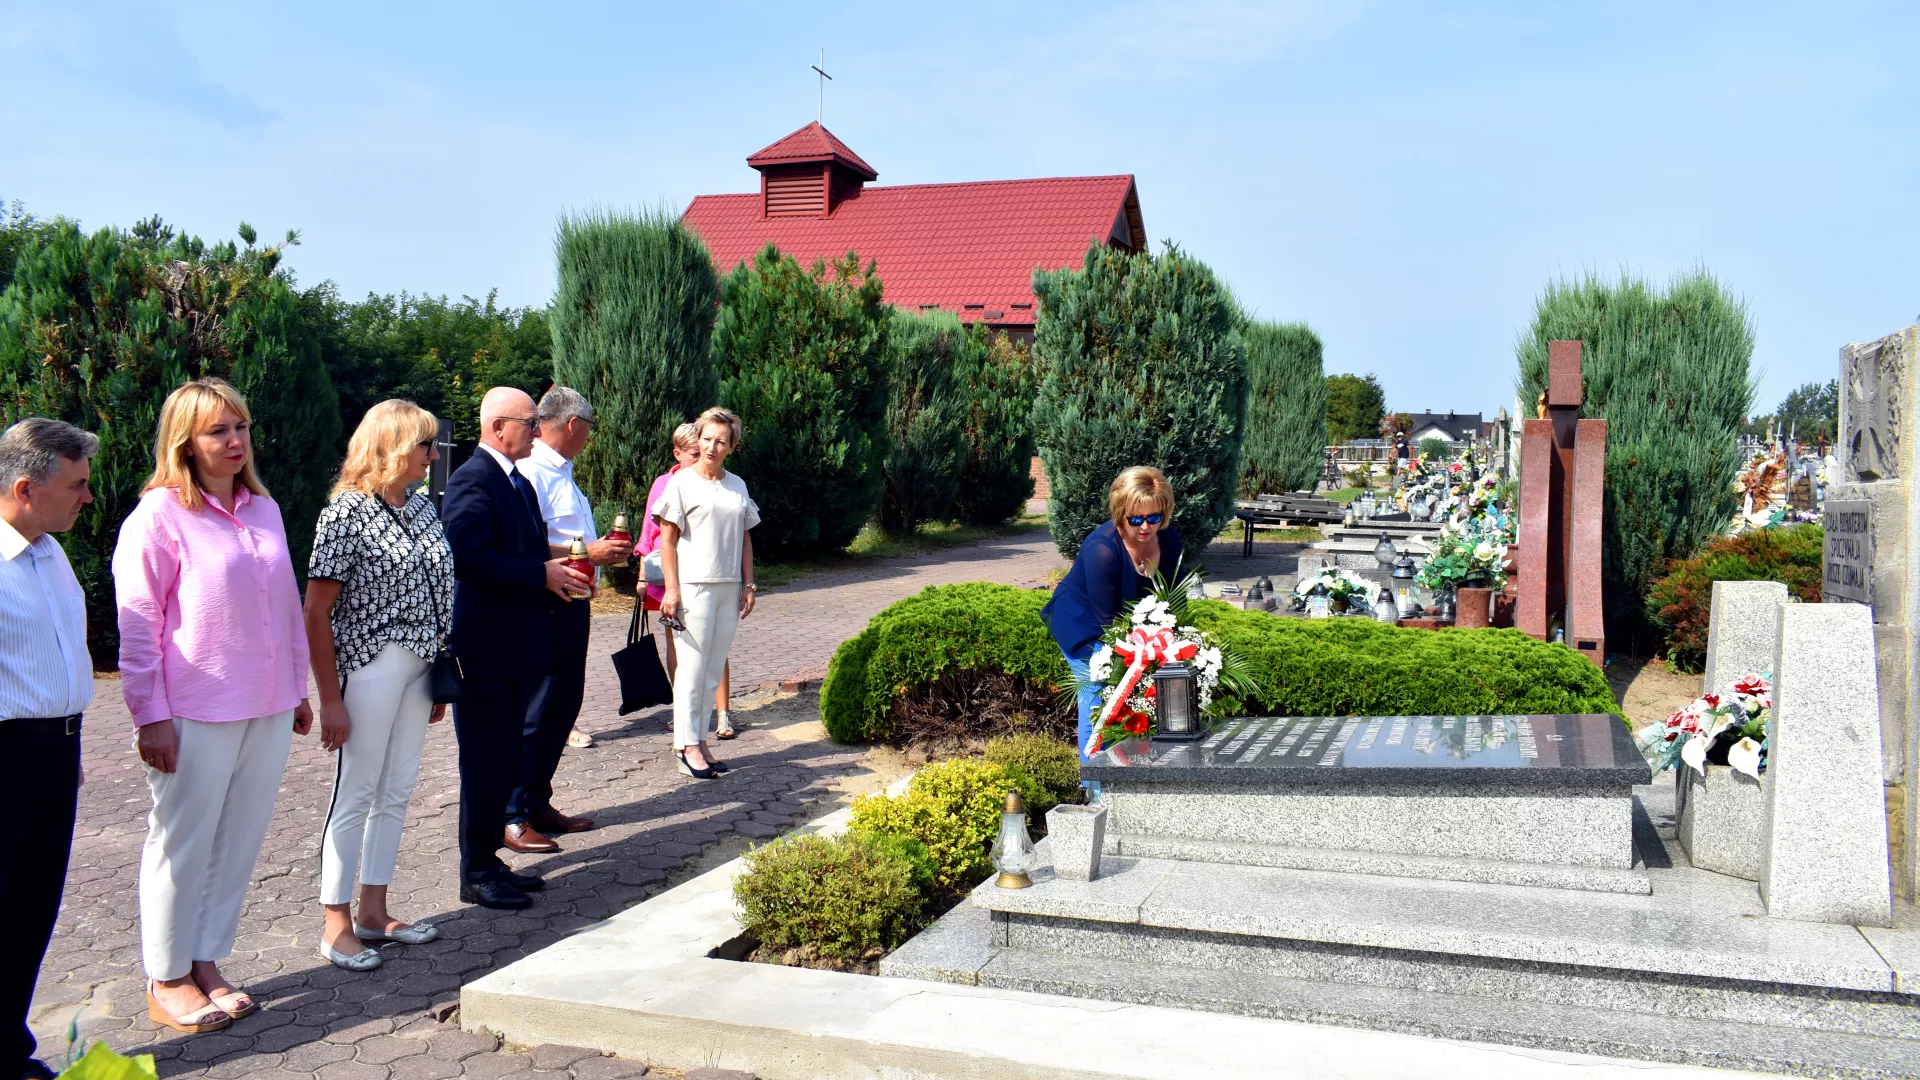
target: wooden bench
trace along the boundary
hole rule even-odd
[[[1345,520],[1345,508],[1337,502],[1304,494],[1289,493],[1284,495],[1261,494],[1256,500],[1238,502],[1235,514],[1243,523],[1243,557],[1251,557],[1255,528],[1260,525],[1279,526],[1338,524]]]

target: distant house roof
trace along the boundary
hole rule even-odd
[[[1033,271],[1080,265],[1091,242],[1143,251],[1146,237],[1133,176],[1123,175],[867,187],[877,173],[817,122],[784,138],[747,159],[763,175],[760,194],[698,196],[686,210],[682,220],[703,238],[722,274],[750,259],[769,243],[804,264],[840,258],[852,250],[864,263],[875,262],[888,302],[907,310],[945,309],[964,319],[1009,327],[1031,327],[1034,321]]]
[[[1415,442],[1424,437],[1438,437],[1457,442],[1471,442],[1481,435],[1482,418],[1480,413],[1464,414],[1451,412],[1444,414],[1425,412],[1410,414],[1409,435]]]

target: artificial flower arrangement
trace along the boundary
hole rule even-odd
[[[1430,590],[1457,587],[1468,581],[1485,580],[1489,587],[1497,591],[1505,586],[1508,549],[1512,541],[1511,527],[1502,516],[1489,514],[1477,517],[1459,516],[1450,519],[1443,525],[1433,553],[1422,567],[1416,579],[1418,584]]]
[[[1734,482],[1734,493],[1742,497],[1742,505],[1730,526],[1729,534],[1737,536],[1749,531],[1777,526],[1788,522],[1791,513],[1787,500],[1787,483],[1790,470],[1787,454],[1764,449],[1754,452]]]
[[[1379,586],[1352,571],[1334,567],[1324,567],[1313,574],[1302,575],[1294,588],[1294,609],[1304,609],[1308,595],[1318,585],[1324,585],[1331,605],[1337,609],[1343,606],[1351,610],[1366,612],[1371,610],[1373,596]]]
[[[1090,683],[1101,687],[1102,708],[1092,721],[1086,754],[1090,756],[1107,746],[1132,739],[1150,738],[1157,732],[1153,675],[1164,663],[1180,661],[1192,667],[1198,712],[1204,717],[1213,714],[1215,694],[1222,687],[1241,697],[1256,691],[1251,665],[1240,655],[1222,647],[1216,636],[1187,624],[1189,586],[1195,582],[1196,574],[1178,575],[1175,580],[1170,586],[1163,574],[1155,573],[1152,592],[1133,603],[1107,630],[1089,662]]]
[[[1673,768],[1676,761],[1686,764],[1705,776],[1705,765],[1722,763],[1757,779],[1766,767],[1766,714],[1772,705],[1769,674],[1747,674],[1722,693],[1706,693],[1661,723],[1650,725],[1638,733],[1639,742],[1652,752],[1655,772]]]

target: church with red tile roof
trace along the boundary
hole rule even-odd
[[[856,252],[862,264],[876,262],[886,301],[903,310],[942,310],[1023,337],[1031,335],[1035,320],[1031,277],[1035,268],[1054,269],[1081,265],[1090,241],[1138,251],[1147,247],[1134,177],[1121,175],[869,187],[878,172],[816,121],[748,157],[747,163],[761,174],[758,194],[700,195],[687,207],[682,220],[704,239],[721,274],[750,259],[769,243],[806,265]]]

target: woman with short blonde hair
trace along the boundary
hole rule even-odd
[[[293,735],[309,731],[312,712],[306,698],[307,639],[281,514],[254,470],[250,412],[237,390],[219,379],[203,379],[178,387],[163,403],[156,436],[154,473],[138,505],[122,525],[112,562],[118,610],[121,681],[153,799],[139,880],[141,933],[150,1019],[184,1033],[218,1030],[257,1009],[256,1002],[225,979],[216,963],[232,950],[247,888],[273,811]]]
[[[673,475],[696,461],[699,453],[699,424],[690,421],[677,426],[672,436],[672,452],[676,463],[653,481],[646,505],[650,507],[659,501]],[[730,664],[725,664],[716,692],[711,717],[714,732],[719,739],[732,740],[737,734],[730,717]],[[649,514],[643,525],[635,552],[643,558],[658,551],[660,544],[659,521]],[[669,681],[676,676],[678,658],[674,634],[665,633],[665,663]],[[657,612],[664,593],[664,584],[645,583],[643,602],[648,610]],[[734,425],[739,424],[738,417],[733,416]]]
[[[322,746],[340,754],[328,817],[323,827],[321,902],[325,910],[320,953],[339,968],[368,971],[382,962],[372,942],[424,943],[438,936],[437,927],[400,921],[386,907],[406,813],[429,725],[445,714],[430,698],[430,665],[450,631],[453,584],[451,551],[431,499],[423,492],[410,492],[437,459],[437,418],[408,400],[392,399],[372,406],[353,433],[331,500],[319,517],[309,570],[306,622],[316,682],[320,689]],[[351,911],[356,872],[359,884],[359,916]]]
[[[1041,613],[1077,681],[1077,731],[1083,758],[1092,732],[1091,719],[1100,704],[1098,688],[1091,683],[1088,664],[1105,630],[1127,605],[1151,590],[1156,574],[1170,581],[1178,574],[1183,546],[1179,531],[1173,528],[1174,492],[1160,469],[1136,465],[1122,471],[1110,485],[1108,505],[1111,520],[1097,527],[1084,541],[1067,576],[1058,585]]]

